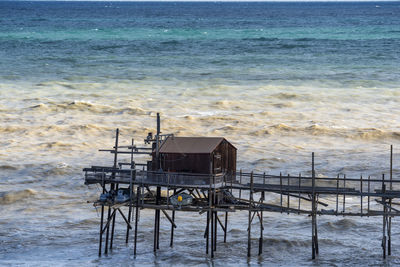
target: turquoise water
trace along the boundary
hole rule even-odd
[[[338,82],[345,86],[348,81],[360,81],[361,85],[368,87],[374,86],[379,82],[386,82],[392,86],[399,81],[399,57],[400,23],[398,2],[375,3],[222,3],[123,3],[85,2],[81,3],[61,2],[1,2],[0,47],[2,59],[0,67],[3,79],[68,79],[77,74],[88,76],[77,80],[94,80],[99,78],[139,80],[153,75],[155,66],[159,77],[166,79],[201,79],[220,78],[227,82],[245,83],[254,81],[273,82],[305,82],[321,78],[324,82]]]
[[[138,256],[134,260],[132,243],[125,247],[122,225],[118,227],[114,253],[108,257],[97,258],[99,213],[85,201],[98,199],[100,190],[83,185],[82,167],[112,164],[112,155],[99,153],[96,149],[113,147],[115,127],[121,130],[121,145],[129,145],[132,137],[140,144],[148,132],[155,130],[155,113],[161,112],[163,133],[173,133],[179,136],[224,136],[238,148],[238,168],[274,174],[310,172],[311,151],[316,154],[316,170],[318,176],[334,176],[345,173],[350,177],[387,174],[389,166],[389,145],[394,144],[394,177],[399,180],[400,114],[400,2],[270,3],[51,2],[16,2],[0,1],[0,209],[0,265],[108,265],[125,266],[128,262],[134,265],[261,265],[312,266],[397,265],[400,261],[399,229],[395,219],[393,229],[393,256],[386,261],[381,260],[381,219],[369,219],[319,217],[321,257],[315,262],[310,260],[310,223],[308,217],[268,214],[263,257],[246,258],[247,232],[242,222],[247,215],[239,212],[232,216],[227,245],[220,244],[216,259],[212,261],[204,252],[202,215],[176,214],[179,222],[174,249],[168,248],[169,223],[162,221],[160,250],[156,256],[152,252],[153,215],[149,210],[141,213]],[[349,208],[358,208],[359,203],[346,198]]]

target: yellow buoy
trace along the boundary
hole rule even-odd
[[[177,199],[179,201],[177,202],[182,202],[182,196],[180,194]]]

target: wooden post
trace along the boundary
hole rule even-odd
[[[287,197],[287,214],[289,214],[290,202],[290,195],[288,192]],[[287,175],[287,181],[288,189],[289,191],[290,181],[290,174]]]
[[[368,176],[368,195],[367,199],[368,203],[368,209],[367,207],[368,213],[369,215],[370,211],[370,176]]]
[[[114,212],[112,216],[112,222],[111,231],[110,246],[110,250],[112,250],[113,246],[114,233],[115,225],[116,212]],[[116,186],[116,191],[118,191],[118,183]]]
[[[171,230],[170,243],[170,247],[173,247],[174,232],[174,228],[172,224],[171,226]],[[175,209],[173,209],[172,212],[172,221],[175,222]],[[174,196],[176,193],[176,189],[174,189],[174,194],[173,192]],[[168,192],[168,197],[169,195],[169,190]]]
[[[117,168],[118,149],[119,139],[119,130],[117,127],[116,132],[116,137],[114,151],[114,163],[113,167],[114,169]],[[112,218],[111,234],[110,243],[110,250],[112,250],[113,246],[113,242],[115,226],[115,220],[116,212],[114,212]],[[114,185],[114,183],[111,183],[112,192],[114,189],[114,186],[116,186],[116,188],[115,190],[118,191],[118,184]],[[112,178],[115,179],[115,172],[113,172]],[[107,236],[108,234],[108,229],[107,231]]]
[[[102,229],[103,231],[104,212],[104,203],[102,203],[101,206],[101,217],[100,228],[99,247],[99,257],[101,256],[102,242],[102,238],[103,234]],[[105,193],[104,176],[103,174],[102,189],[103,187],[103,194]]]
[[[315,232],[315,224],[316,226],[315,219],[315,181],[314,162],[314,152],[312,152],[312,208],[311,212],[312,220],[312,259],[315,259],[316,255],[316,251]]]
[[[132,207],[132,201],[133,193],[132,195],[133,185],[133,170],[131,169],[129,192],[130,196],[129,197],[130,200],[129,205],[128,217],[128,221],[130,224],[131,219]],[[129,224],[128,224],[127,224],[126,241],[125,239],[127,245],[128,242],[129,236],[129,231],[130,229]]]
[[[158,235],[160,219],[160,210],[156,208],[155,211],[154,230],[154,238],[153,251],[156,252],[156,251],[159,247],[158,242],[159,244],[159,235]],[[159,187],[157,187],[156,196],[156,205],[159,205],[159,201],[161,188]]]
[[[239,183],[241,187],[242,184],[242,169],[240,169],[240,176]],[[241,199],[241,193],[242,191],[240,187],[239,192],[239,199]]]
[[[360,179],[360,194],[361,192],[360,201],[361,201],[360,206],[360,212],[362,217],[363,215],[362,216],[363,212],[363,177],[361,174]]]
[[[226,243],[227,233],[228,219],[228,212],[225,212],[225,224],[224,239],[224,243]]]
[[[210,181],[209,200],[209,210],[211,222],[210,223],[211,230],[210,233],[210,242],[211,258],[214,258],[214,219],[212,206],[214,205],[214,195],[212,190],[212,186],[213,178],[214,177],[210,176]]]
[[[134,255],[136,255],[137,251],[137,237],[138,227],[139,211],[140,193],[140,188],[138,185],[137,189],[136,200],[136,204],[135,221],[134,239]]]
[[[393,190],[392,181],[393,183],[393,145],[391,145],[390,148],[390,190]],[[393,217],[389,216],[388,221],[388,254],[390,257],[391,253],[391,232],[392,218]],[[392,198],[390,198],[389,201],[389,207],[390,207],[389,211],[391,214],[392,210],[391,208],[392,206]]]
[[[338,194],[339,188],[339,174],[337,175],[336,184],[336,216],[338,213],[339,197],[339,192]]]
[[[262,254],[263,246],[263,229],[264,231],[263,223],[263,210],[261,210],[260,213],[260,230],[259,247],[259,251],[258,255],[260,255]],[[261,194],[261,206],[263,203],[265,195],[265,191],[262,191]]]
[[[112,206],[108,205],[108,208],[107,223],[106,240],[105,241],[105,250],[104,254],[108,255],[108,249],[109,233],[109,227],[110,225],[109,220],[111,220],[111,207]]]
[[[253,172],[251,172],[250,180],[250,184],[249,201],[249,206],[248,223],[248,249],[247,256],[250,257],[251,255],[251,224],[252,210],[253,192]]]
[[[216,251],[217,245],[217,224],[218,222],[217,219],[218,221],[217,216],[217,211],[214,211],[214,251]]]
[[[210,253],[209,252],[209,232],[210,216],[210,211],[207,211],[207,215],[206,228],[206,254]]]
[[[210,212],[211,220],[211,241],[210,239],[211,247],[211,258],[214,258],[214,250],[215,252],[214,247],[214,216],[213,211]]]
[[[343,213],[345,213],[345,203],[346,195],[344,192],[343,197]],[[343,186],[345,189],[346,185],[346,174],[344,174],[343,182]]]
[[[280,171],[280,209],[282,214],[283,208],[283,196],[282,181],[282,174]]]
[[[158,212],[157,214],[157,209],[155,209],[154,212],[155,212],[154,215],[155,216],[154,219],[154,233],[153,231],[154,236],[153,243],[153,251],[156,252],[157,246],[157,222],[158,222],[157,218]]]
[[[301,204],[301,173],[299,173],[299,180],[298,184],[299,188],[298,199],[298,214],[300,214]]]
[[[386,222],[387,224],[386,217],[386,198],[382,196],[383,215],[383,232],[382,241],[383,257],[385,260],[386,256]],[[385,178],[383,173],[382,175],[382,194],[384,195],[386,192],[386,186],[384,180]]]

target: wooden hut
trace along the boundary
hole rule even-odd
[[[161,145],[159,149],[159,165],[162,170],[166,172],[191,173],[206,174],[222,174],[227,175],[228,179],[234,179],[236,168],[237,149],[223,137],[178,137],[170,136]],[[152,169],[157,171],[157,163],[156,154],[154,150],[152,164]]]

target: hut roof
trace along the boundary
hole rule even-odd
[[[172,137],[167,138],[161,146],[160,149],[160,153],[188,153],[186,154],[195,153],[212,153],[215,149],[225,138],[221,137]]]

